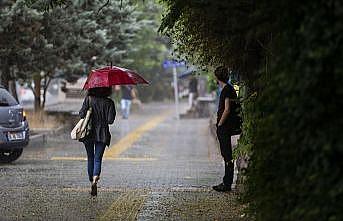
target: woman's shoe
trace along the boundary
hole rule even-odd
[[[91,187],[91,195],[93,196],[97,196],[97,183],[100,178],[98,177],[100,176],[95,176],[94,175],[93,180]]]
[[[93,182],[97,182],[96,183],[99,181],[100,177],[98,176],[93,176]]]
[[[95,183],[93,182],[91,186],[91,195],[93,196],[97,196],[97,183]]]

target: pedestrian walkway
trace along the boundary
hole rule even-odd
[[[106,152],[103,167],[102,177],[99,187],[98,197],[94,198],[89,196],[89,185],[86,173],[85,151],[81,144],[74,141],[69,140],[67,134],[56,137],[49,137],[47,146],[41,147],[31,147],[25,151],[22,158],[13,164],[0,166],[0,181],[2,185],[0,196],[2,203],[0,207],[1,220],[244,220],[241,216],[243,207],[236,202],[238,192],[226,193],[219,193],[212,191],[211,186],[220,182],[223,174],[223,164],[214,139],[209,134],[208,119],[191,119],[178,121],[174,118],[171,104],[155,104],[146,106],[140,115],[134,115],[128,120],[118,120],[112,128],[113,134],[112,146]]]

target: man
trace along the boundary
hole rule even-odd
[[[235,115],[237,115],[237,106],[236,102],[237,100],[237,96],[235,91],[232,85],[227,84],[229,77],[229,70],[225,67],[218,67],[215,71],[215,76],[219,84],[222,89],[220,94],[218,107],[217,118],[217,136],[220,146],[221,154],[224,159],[225,165],[225,174],[223,178],[223,182],[219,185],[213,186],[213,189],[220,192],[224,192],[231,191],[231,186],[233,182],[234,171],[234,167],[232,155],[231,136],[232,124],[230,124]]]
[[[121,99],[121,105],[122,115],[123,119],[128,119],[130,112],[131,105],[133,97],[133,90],[132,86],[126,85],[125,85],[121,87],[122,98]]]
[[[189,109],[191,110],[193,108],[194,100],[196,99],[198,91],[198,85],[197,80],[195,76],[192,76],[189,82]]]

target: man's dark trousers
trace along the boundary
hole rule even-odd
[[[218,126],[217,129],[217,135],[220,146],[221,154],[224,159],[225,165],[225,174],[223,178],[223,184],[227,186],[232,187],[231,186],[233,182],[234,170],[234,165],[232,161],[232,154],[231,137],[229,129],[226,128],[222,126]]]

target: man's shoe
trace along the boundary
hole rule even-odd
[[[214,186],[213,187],[214,190],[220,192],[230,192],[232,190],[231,187],[232,186],[224,185],[222,182],[221,184]]]

